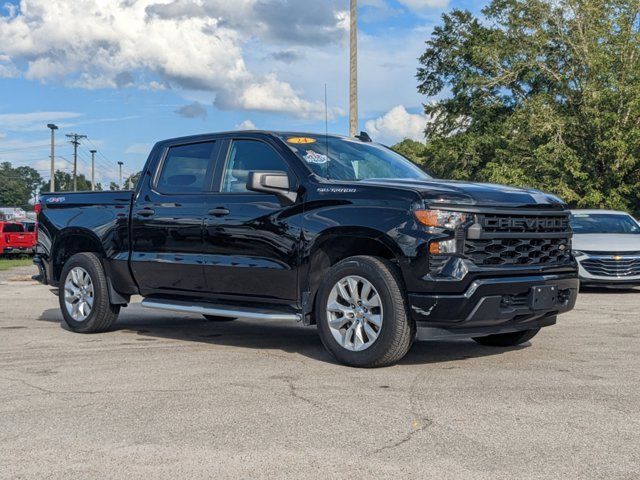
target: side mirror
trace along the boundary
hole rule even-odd
[[[248,177],[247,188],[248,190],[262,193],[269,193],[277,195],[288,200],[292,203],[297,199],[297,194],[291,191],[289,180],[287,173],[282,171],[250,171]]]

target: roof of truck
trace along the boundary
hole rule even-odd
[[[218,132],[212,132],[180,137],[176,137],[159,141],[158,144],[171,143],[186,141],[200,140],[216,136],[227,136],[236,135],[241,136],[254,134],[269,135],[279,137],[322,137],[339,138],[353,140],[360,140],[356,137],[350,137],[342,135],[330,133],[327,134],[321,133],[290,131],[260,130],[257,129],[253,130],[238,130]]]

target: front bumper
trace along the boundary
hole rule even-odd
[[[574,273],[569,274],[520,276],[510,277],[476,279],[463,294],[409,294],[409,300],[411,315],[418,328],[420,338],[426,329],[433,329],[431,337],[438,336],[438,333],[457,334],[470,336],[538,328],[555,322],[555,316],[570,310],[575,306],[579,285],[578,276]]]

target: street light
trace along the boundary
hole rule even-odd
[[[119,169],[119,189],[122,190],[122,169],[123,163],[122,161],[118,161]]]
[[[53,192],[55,191],[55,182],[54,178],[55,174],[55,168],[54,164],[55,152],[54,148],[55,142],[55,137],[54,132],[59,128],[54,124],[47,124],[47,126],[51,131],[51,140],[50,163],[50,191]]]
[[[95,155],[97,151],[98,150],[90,150],[90,152],[92,157],[91,178],[92,191],[95,191]]]

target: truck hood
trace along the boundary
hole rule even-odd
[[[364,180],[359,183],[385,187],[406,188],[417,192],[428,204],[462,204],[472,206],[503,207],[520,208],[518,207],[561,209],[566,208],[565,204],[556,196],[533,189],[527,189],[495,184],[468,182],[435,179],[429,180],[385,179]]]
[[[574,234],[572,242],[572,248],[576,250],[596,252],[609,252],[618,253],[634,251],[640,252],[640,234]]]

